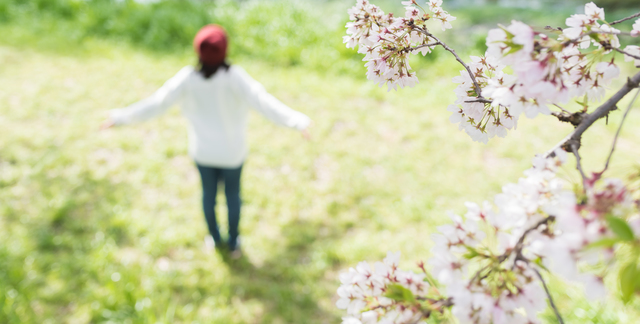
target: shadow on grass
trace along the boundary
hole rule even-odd
[[[0,292],[0,323],[42,323],[44,319],[65,317],[80,301],[87,300],[87,289],[99,287],[100,268],[94,262],[99,256],[104,240],[113,240],[114,244],[124,244],[126,240],[126,223],[114,217],[114,206],[127,206],[129,190],[127,185],[113,183],[108,178],[98,179],[86,170],[72,176],[54,175],[57,171],[73,166],[63,162],[64,156],[54,153],[53,161],[46,161],[32,167],[36,170],[24,180],[24,185],[29,192],[28,196],[6,202],[1,210],[4,235],[0,240]],[[0,191],[11,190],[12,187],[0,187]]]
[[[232,272],[222,285],[203,267],[194,270],[203,281],[190,287],[184,275],[164,279],[138,264],[122,265],[117,252],[137,244],[127,228],[131,224],[123,217],[118,217],[119,210],[128,210],[133,192],[128,184],[114,183],[108,178],[97,178],[89,171],[82,171],[72,177],[52,176],[56,169],[67,170],[70,166],[59,161],[65,157],[58,157],[29,176],[28,186],[33,195],[34,208],[29,208],[29,202],[10,204],[2,210],[5,230],[9,233],[0,247],[0,292],[0,319],[0,323],[42,323],[45,319],[66,320],[78,315],[87,322],[107,321],[141,323],[163,321],[169,323],[174,315],[166,316],[167,308],[181,308],[190,302],[201,303],[204,299],[190,297],[198,291],[205,296],[218,295],[215,288],[204,285],[206,281],[229,291],[221,295],[229,303],[233,303],[236,296],[242,304],[259,301],[263,308],[254,313],[251,322],[262,323],[323,323],[336,322],[338,318],[321,307],[313,296],[314,286],[323,277],[324,269],[310,271],[307,261],[315,240],[317,224],[295,221],[287,225],[282,238],[286,243],[279,253],[269,253],[268,259],[258,268],[244,257],[234,261],[225,253],[222,257]],[[156,295],[140,288],[150,279],[154,282]],[[146,296],[151,297],[154,305],[149,309],[139,306]],[[234,312],[242,312],[245,306],[234,305]],[[112,275],[119,272],[117,281]],[[239,318],[233,322],[244,323]],[[176,314],[176,320],[183,316]]]
[[[296,220],[284,226],[282,240],[286,241],[285,247],[281,249],[279,253],[272,254],[264,263],[257,267],[244,255],[238,259],[232,259],[227,251],[220,252],[224,261],[232,271],[232,275],[229,279],[237,294],[244,299],[256,299],[261,301],[265,307],[265,312],[258,322],[263,323],[336,323],[340,318],[322,308],[313,294],[316,290],[322,292],[317,286],[324,277],[325,269],[313,268],[311,261],[313,252],[314,242],[317,238],[318,223]],[[323,243],[338,240],[338,235],[331,237],[323,237]]]
[[[233,261],[226,255],[222,256],[230,271],[228,278],[220,279],[207,267],[221,264],[193,262],[191,270],[162,272],[156,269],[154,257],[145,255],[135,231],[129,228],[134,221],[121,213],[133,208],[131,198],[136,196],[133,187],[125,183],[117,183],[108,177],[99,177],[90,169],[55,148],[46,148],[37,162],[24,156],[11,162],[29,164],[30,174],[25,174],[20,182],[0,183],[0,198],[20,185],[29,194],[18,194],[16,201],[3,202],[0,211],[3,237],[0,237],[0,293],[0,323],[44,323],[48,318],[53,323],[70,321],[85,322],[149,323],[162,322],[171,323],[201,319],[203,314],[189,313],[184,309],[192,303],[195,310],[204,306],[214,313],[218,311],[217,304],[208,305],[207,296],[232,304],[231,313],[251,312],[247,321],[232,317],[228,323],[333,323],[340,320],[318,302],[326,297],[326,290],[318,286],[324,278],[324,273],[337,263],[329,261],[327,266],[315,267],[311,261],[319,248],[317,231],[320,226],[329,225],[331,234],[322,238],[322,246],[339,240],[337,224],[321,224],[317,221],[294,220],[283,226],[281,243],[277,251],[264,251],[268,258],[258,267],[245,258]],[[135,262],[127,264],[121,260],[126,252],[150,259],[152,263]],[[180,251],[193,250],[193,246],[183,246]]]

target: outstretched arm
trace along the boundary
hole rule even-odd
[[[167,81],[164,85],[149,97],[131,105],[125,108],[110,110],[110,120],[104,122],[101,128],[108,128],[115,125],[121,125],[145,121],[161,114],[165,112],[181,98],[184,81],[192,71],[191,67],[186,67],[181,70],[173,77]]]
[[[292,128],[303,131],[310,125],[311,119],[303,113],[296,111],[288,107],[266,91],[263,86],[252,78],[240,67],[236,66],[232,66],[232,81],[240,96],[246,100],[251,107],[276,124]]]

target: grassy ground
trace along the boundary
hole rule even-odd
[[[544,152],[571,130],[550,117],[525,120],[505,139],[495,139],[487,145],[475,143],[449,123],[446,107],[453,99],[451,78],[460,68],[440,58],[421,71],[421,84],[412,89],[389,93],[364,81],[364,73],[348,76],[297,66],[283,68],[270,62],[239,57],[235,60],[285,103],[311,116],[316,123],[309,143],[294,131],[274,126],[256,114],[250,120],[251,153],[246,163],[243,181],[244,206],[241,224],[245,257],[237,262],[203,249],[206,228],[200,207],[199,177],[192,161],[186,155],[186,127],[178,109],[147,123],[100,132],[97,128],[109,109],[125,106],[150,94],[181,67],[194,61],[190,56],[156,53],[93,39],[80,47],[70,44],[66,51],[38,45],[16,46],[18,36],[0,48],[0,256],[0,323],[337,323],[341,314],[334,306],[338,272],[363,260],[380,260],[388,250],[402,250],[405,268],[429,256],[430,233],[446,220],[446,211],[464,212],[463,202],[491,199],[506,182],[516,182],[535,153]],[[554,295],[568,323],[635,323],[640,316],[640,303],[623,306],[612,293],[604,303],[589,302],[581,289],[552,280]],[[630,113],[611,167],[611,175],[623,177],[635,170],[640,162],[637,149],[640,144],[640,111],[635,109]],[[583,156],[586,170],[599,170],[622,114],[613,112],[607,126],[602,120],[584,138]],[[578,180],[570,162],[561,173],[570,186]],[[219,197],[219,214],[225,214],[223,197]],[[555,323],[549,311],[545,322]]]

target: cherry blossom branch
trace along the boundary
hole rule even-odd
[[[557,308],[549,291],[545,281],[542,276],[538,270],[538,269],[532,267],[533,270],[537,275],[541,282],[546,293],[551,306],[554,311],[556,317],[560,324],[564,324],[564,322]]]
[[[558,27],[557,28],[549,26],[550,25],[548,25],[543,28],[546,30],[554,31],[561,32],[562,32],[562,28]]]
[[[567,20],[568,29],[546,27],[543,33],[523,23],[514,20],[510,26],[492,30],[487,37],[488,50],[485,57],[473,58],[466,64],[452,48],[431,33],[425,23],[431,16],[414,0],[402,2],[408,9],[404,18],[394,18],[392,14],[385,15],[379,8],[361,0],[349,12],[352,22],[347,24],[347,36],[342,39],[348,48],[359,46],[367,52],[367,77],[382,85],[389,85],[389,90],[414,86],[418,81],[408,66],[409,53],[421,51],[425,54],[441,44],[464,68],[469,75],[455,76],[457,104],[446,108],[453,113],[451,120],[476,141],[485,142],[491,137],[504,136],[507,130],[515,128],[520,112],[549,113],[546,107],[569,96],[582,98],[582,108],[575,112],[560,107],[551,114],[560,121],[572,124],[574,129],[546,156],[560,155],[557,160],[543,162],[536,156],[533,167],[525,174],[536,182],[515,185],[517,189],[503,189],[503,196],[495,201],[500,212],[494,213],[491,208],[470,203],[466,217],[452,215],[455,225],[443,227],[435,240],[433,271],[448,284],[455,283],[458,289],[447,290],[447,296],[436,293],[423,281],[428,281],[432,287],[437,287],[424,267],[424,263],[418,263],[425,276],[397,269],[399,254],[389,253],[383,264],[385,268],[373,270],[366,262],[341,276],[338,306],[358,319],[375,315],[377,321],[397,310],[408,311],[411,324],[427,318],[455,304],[454,312],[460,309],[467,320],[485,324],[496,320],[497,313],[485,318],[475,311],[489,311],[494,307],[507,313],[523,305],[500,302],[515,296],[523,302],[536,301],[533,308],[525,307],[525,315],[532,316],[544,308],[543,289],[559,323],[564,323],[541,272],[547,269],[540,263],[564,253],[533,253],[530,246],[547,241],[537,236],[550,236],[549,249],[564,249],[562,238],[554,243],[555,232],[572,234],[573,226],[567,222],[556,222],[585,202],[595,198],[588,196],[580,202],[573,191],[561,189],[555,177],[547,178],[548,171],[554,174],[564,161],[565,151],[576,156],[576,168],[581,175],[583,188],[590,183],[584,172],[579,150],[583,133],[602,117],[606,117],[627,94],[640,85],[640,72],[634,75],[606,101],[589,109],[588,101],[603,94],[604,89],[619,75],[619,66],[600,55],[614,50],[623,54],[627,60],[640,54],[612,48],[618,44],[616,35],[636,35],[637,26],[631,34],[597,24],[598,17],[604,17],[604,10],[591,3],[585,5],[585,15],[576,15]],[[542,197],[549,197],[533,206],[527,202],[525,208],[531,207],[538,212],[519,216],[519,221],[503,228],[495,225],[495,234],[490,227],[477,229],[477,216],[489,224],[497,224],[505,213],[509,214],[515,204],[521,205],[519,197],[510,192],[536,192]],[[394,303],[375,306],[376,312],[364,314],[363,310],[369,311],[379,289],[386,291],[388,284],[399,285]],[[451,28],[449,15],[440,8],[441,0],[431,0],[430,10],[442,23],[442,29]],[[484,239],[476,235],[477,230],[497,237],[500,244],[497,250],[482,243]],[[612,145],[605,167],[609,165],[623,123],[631,107],[625,113]],[[513,74],[503,78],[504,68],[525,63],[537,68],[513,68]],[[543,34],[562,33],[560,44],[547,41],[549,36]],[[544,84],[544,91],[527,91],[527,87]],[[625,190],[622,185],[609,190],[614,195]],[[591,238],[580,232],[584,245],[591,242]],[[550,204],[557,205],[552,214],[546,211]],[[590,45],[596,45],[597,50],[583,51]],[[412,297],[407,297],[405,288],[414,292]],[[600,233],[594,239],[605,237],[610,233]],[[575,265],[582,260],[571,255]],[[422,15],[410,4],[426,12]],[[495,108],[491,99],[502,104]],[[549,67],[539,74],[538,67]],[[640,16],[640,13],[615,23]],[[470,300],[476,293],[479,300]],[[454,234],[459,241],[449,239]],[[361,292],[358,287],[369,287]],[[546,181],[537,181],[541,175]],[[399,273],[398,278],[388,274]],[[636,93],[631,105],[640,94]],[[439,253],[443,247],[447,253]],[[536,275],[542,284],[535,281]],[[510,236],[499,236],[503,232]]]
[[[565,109],[557,104],[552,104],[555,106],[560,109],[564,112],[570,114],[571,112]]]
[[[446,50],[451,53],[460,64],[465,68],[474,84],[474,87],[479,98],[484,99],[481,95],[481,89],[474,75],[468,65],[462,60],[460,58],[455,51],[439,39],[432,34],[425,30],[420,28],[415,28],[419,31],[427,36],[432,38],[436,40],[436,44],[440,45]]]
[[[596,121],[617,108],[616,104],[627,94],[635,88],[637,88],[640,84],[640,71],[632,77],[629,78],[619,91],[612,96],[604,103],[593,112],[590,114],[586,114],[583,119],[577,127],[562,140],[546,153],[544,157],[551,157],[554,155],[554,151],[558,148],[565,148],[571,141],[575,141],[579,142],[583,133]]]
[[[614,25],[625,21],[630,20],[637,17],[640,17],[640,12],[639,12],[635,14],[625,18],[618,20],[615,21],[610,23],[610,25]]]
[[[617,141],[619,135],[625,120],[633,104],[637,98],[639,93],[640,93],[640,88],[636,93],[631,101],[628,106],[623,116],[614,138],[610,153],[609,154],[605,164],[604,168],[601,173],[604,173],[608,168],[611,159],[615,149]]]

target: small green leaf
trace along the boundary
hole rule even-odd
[[[591,39],[597,42],[600,42],[600,38],[598,34],[594,33],[590,33],[589,36]]]
[[[519,51],[524,48],[524,45],[519,45],[521,44],[512,43],[514,44],[510,44],[510,50],[505,54],[503,55],[505,56],[516,52]]]
[[[582,100],[584,101],[580,101],[576,99],[575,102],[584,108],[585,108],[589,105],[588,104],[586,97],[585,99]]]
[[[439,284],[438,283],[429,272],[426,272],[425,274],[425,278],[422,280],[428,282],[430,285],[436,287],[434,288],[439,288]]]
[[[463,255],[463,257],[467,259],[471,259],[480,255],[480,253],[475,249],[471,247],[467,246],[465,246],[468,252]]]
[[[631,299],[635,290],[637,284],[638,274],[636,264],[632,262],[622,267],[619,273],[619,280],[623,303],[628,303]]]
[[[606,219],[610,229],[623,241],[631,241],[635,238],[632,230],[628,224],[623,220],[617,217],[612,216],[608,215]]]
[[[585,248],[587,249],[596,248],[609,248],[613,246],[617,243],[621,241],[619,238],[604,238],[602,239],[587,245]]]
[[[387,291],[385,297],[389,298],[396,301],[405,301],[410,303],[415,302],[415,298],[412,292],[408,289],[400,285],[396,284],[391,284],[387,286]]]
[[[550,271],[543,265],[543,263],[541,257],[538,257],[532,261],[539,267],[548,272]]]

